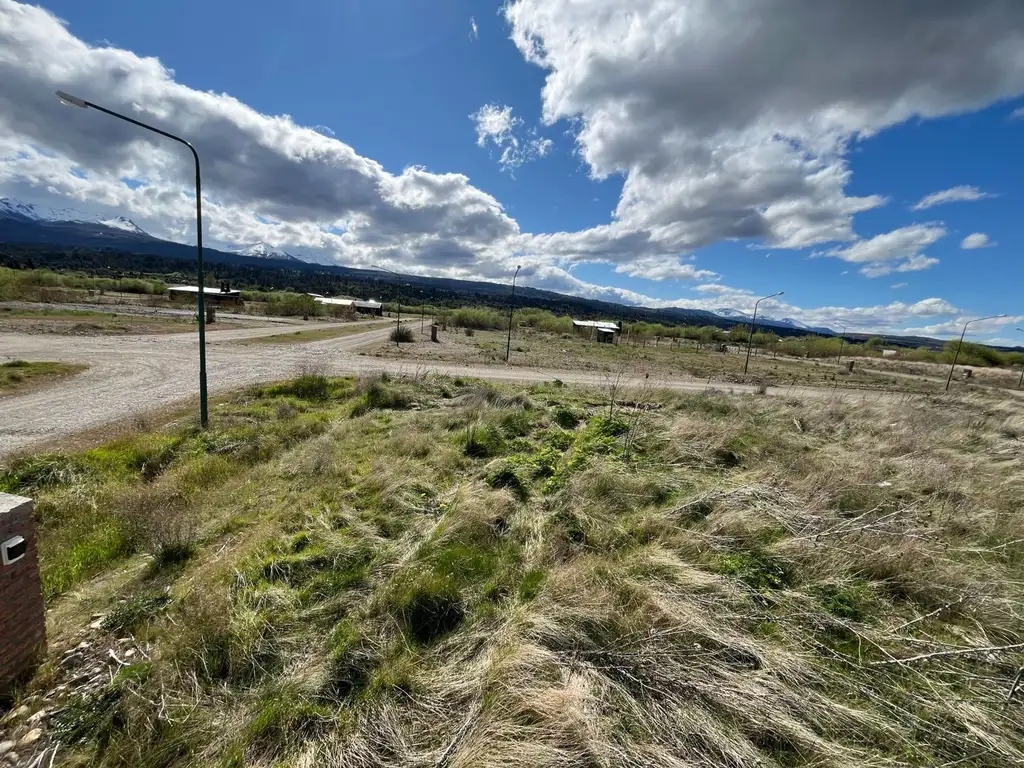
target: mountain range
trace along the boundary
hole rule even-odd
[[[27,203],[10,198],[0,198],[0,243],[39,244],[73,247],[114,249],[137,254],[147,254],[178,259],[195,259],[195,246],[159,239],[147,233],[127,217],[103,218],[88,215],[70,208],[52,208]],[[636,316],[638,311],[648,316],[676,323],[725,325],[750,322],[750,315],[739,310],[723,308],[712,311],[678,308],[651,309],[619,306],[613,303],[565,296],[547,290],[521,288],[521,294],[545,301],[574,302],[613,317]],[[313,264],[262,241],[236,250],[224,251],[204,247],[204,258],[211,262],[239,265],[263,263],[271,267],[324,271],[376,281],[395,282],[381,273],[333,265]],[[407,283],[442,287],[447,290],[462,290],[488,296],[504,293],[508,287],[492,283],[403,275],[401,279]],[[768,315],[758,314],[758,325],[771,327],[783,332],[804,332],[834,335],[830,328],[810,327],[792,318],[777,319]]]

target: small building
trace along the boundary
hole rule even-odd
[[[379,316],[383,316],[383,303],[372,300],[362,300],[350,298],[336,298],[318,297],[314,295],[315,301],[318,303],[330,306],[352,307],[357,313]]]
[[[895,350],[886,349],[882,351],[882,357],[886,359],[896,358],[898,356],[898,352],[899,351]]]
[[[618,323],[610,321],[573,320],[574,331],[578,334],[599,342],[600,343],[617,343],[619,333],[621,329]]]
[[[240,291],[231,289],[229,281],[221,281],[219,288],[207,287],[203,288],[204,297],[206,301],[218,305],[243,305],[243,300]],[[198,286],[173,286],[168,289],[168,295],[171,300],[196,301],[200,290]]]

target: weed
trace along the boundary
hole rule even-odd
[[[142,625],[151,621],[162,613],[171,602],[171,598],[167,591],[147,591],[118,602],[103,619],[101,626],[102,630],[109,633],[133,632]]]
[[[389,340],[398,343],[411,343],[415,341],[415,335],[412,329],[407,326],[393,328],[389,334]]]
[[[755,549],[721,556],[718,566],[719,572],[737,578],[752,589],[759,591],[783,589],[792,585],[793,576],[789,565],[783,560],[761,549]]]

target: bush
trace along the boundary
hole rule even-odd
[[[452,325],[466,329],[481,330],[499,330],[507,328],[507,321],[504,315],[496,310],[485,308],[463,308],[452,311],[449,320]]]
[[[356,403],[351,414],[355,417],[361,416],[372,410],[399,410],[408,408],[412,401],[411,397],[405,392],[393,386],[389,386],[384,378],[378,378],[357,384],[357,391],[362,396]]]
[[[475,332],[473,328],[466,327],[464,331],[465,336],[469,337],[473,337],[475,334]]]
[[[415,337],[413,331],[407,326],[397,326],[389,333],[389,338],[392,342],[401,343],[412,343]]]

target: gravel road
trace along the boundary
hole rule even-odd
[[[0,398],[0,456],[162,407],[196,396],[198,382],[198,337],[194,334],[106,337],[71,337],[55,335],[1,334],[0,359],[23,359],[86,363],[90,366],[86,372],[35,392]],[[244,345],[230,342],[262,336],[294,332],[294,327],[223,330],[208,335],[207,354],[208,381],[211,395],[255,383],[292,377],[309,364],[323,365],[331,375],[355,374],[385,371],[396,374],[435,373],[505,381],[532,382],[558,380],[571,384],[606,386],[610,380],[603,374],[497,366],[471,366],[436,364],[428,368],[358,355],[355,349],[386,339],[391,327],[378,328],[342,337],[294,345]],[[677,378],[652,381],[656,386],[680,390],[701,391],[708,385],[705,381]],[[768,394],[832,398],[832,389],[782,388]],[[883,393],[847,390],[838,396],[875,400],[887,396]],[[736,393],[753,391],[745,385],[711,385]],[[342,327],[351,324],[317,323],[316,328]],[[619,382],[623,387],[643,383],[640,378]]]

